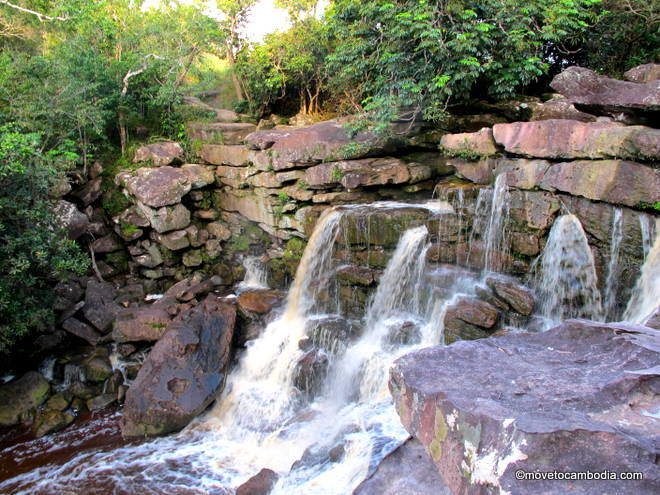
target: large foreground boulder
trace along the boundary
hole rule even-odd
[[[23,419],[25,414],[36,408],[44,402],[48,396],[50,390],[50,386],[48,382],[39,372],[32,371],[27,373],[20,378],[0,387],[0,426],[11,426],[17,424]]]
[[[660,448],[660,425],[656,416],[660,405],[659,392],[660,332],[649,328],[624,324],[603,324],[582,320],[570,320],[543,334],[511,334],[481,341],[459,342],[451,346],[427,348],[407,355],[396,361],[391,371],[390,388],[403,424],[425,447],[452,493],[469,494],[513,493],[518,495],[568,493],[584,494],[621,493],[652,494],[660,489],[660,474],[656,461]],[[609,476],[606,480],[550,479],[556,473],[588,472]],[[616,480],[610,476],[634,472],[642,473],[642,480]],[[544,478],[520,479],[536,473],[552,473]]]
[[[209,295],[202,303],[180,315],[176,320],[168,325],[166,333],[155,345],[126,395],[122,432],[125,437],[160,435],[181,429],[211,403],[223,385],[230,354],[230,344],[232,339],[236,314],[235,307],[225,303],[215,295]]]

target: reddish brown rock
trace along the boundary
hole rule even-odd
[[[275,472],[269,469],[263,469],[236,489],[236,495],[268,495],[276,483],[279,477]]]
[[[453,155],[469,154],[482,157],[493,155],[498,153],[497,146],[493,137],[493,131],[489,128],[484,128],[476,132],[470,133],[450,134],[444,135],[440,142],[441,148],[446,152]]]
[[[649,83],[660,79],[660,64],[649,63],[635,67],[624,73],[624,77],[629,81],[637,83]]]
[[[368,158],[366,159],[324,163],[308,169],[305,175],[305,182],[312,188],[324,188],[341,184],[345,189],[353,189],[363,186],[368,186],[404,183],[410,181],[410,173],[405,162],[396,158]]]
[[[530,104],[532,114],[529,121],[537,121],[555,119],[561,119],[585,122],[592,122],[596,121],[596,116],[577,110],[573,104],[567,99],[563,97],[555,97],[543,103],[538,103]]]
[[[134,175],[123,178],[123,181],[128,191],[141,202],[146,205],[155,208],[175,204],[180,202],[182,197],[190,191],[192,186],[190,176],[183,169],[166,166],[155,168],[139,168]]]
[[[452,317],[458,318],[463,321],[486,329],[491,328],[495,325],[499,316],[498,310],[490,304],[475,298],[461,298],[447,310],[447,314],[451,313]]]
[[[273,290],[252,290],[247,292],[243,292],[238,298],[237,303],[241,309],[252,313],[263,314],[267,313],[282,302],[284,295],[281,291]]]
[[[165,305],[158,305],[152,304],[152,305],[123,309],[119,311],[113,326],[113,341],[118,342],[157,341],[162,337],[166,329],[172,318]]]
[[[92,247],[95,253],[108,253],[112,252],[117,251],[123,248],[123,245],[116,235],[112,234],[96,239],[92,244]]]
[[[184,155],[184,152],[181,146],[175,142],[160,142],[141,146],[136,151],[133,160],[134,163],[145,162],[150,162],[157,166],[166,166],[182,160]]]
[[[589,69],[578,67],[569,67],[553,79],[550,85],[553,89],[567,97],[580,110],[599,115],[608,115],[617,116],[621,113],[644,119],[652,120],[656,119],[660,110],[660,80],[643,83],[622,81],[599,75]]]
[[[62,326],[66,331],[86,341],[92,345],[97,345],[103,336],[85,323],[73,317],[71,317],[63,321]]]
[[[472,495],[491,493],[533,494],[576,493],[584,494],[621,493],[655,494],[660,483],[656,462],[660,430],[652,412],[658,409],[657,389],[660,385],[657,368],[660,339],[658,332],[647,328],[622,324],[601,324],[580,320],[570,320],[548,332],[511,334],[496,338],[425,349],[407,355],[396,361],[391,371],[390,386],[398,413],[406,429],[423,444],[451,492]],[[516,474],[521,470],[527,473],[541,472],[644,473],[641,480],[520,480]]]
[[[182,314],[168,326],[166,333],[154,346],[126,395],[122,425],[122,434],[127,437],[160,435],[181,429],[199,414],[207,408],[223,385],[230,356],[230,349],[236,315],[234,307],[222,302],[217,296],[209,295],[203,302]]]
[[[354,265],[347,265],[337,269],[337,276],[340,281],[349,284],[353,284],[365,286],[370,286],[374,281],[374,271],[369,268],[361,267]]]
[[[534,308],[534,298],[531,290],[521,285],[511,281],[500,278],[490,277],[486,279],[486,284],[494,291],[497,296],[506,302],[517,312],[525,316],[529,316],[532,312]]]
[[[108,332],[120,308],[118,304],[113,301],[116,294],[116,290],[112,284],[108,282],[100,282],[93,278],[90,278],[87,283],[83,312],[87,320],[99,330],[104,333]]]
[[[660,157],[660,131],[642,126],[623,126],[616,123],[598,122],[588,123],[569,120],[552,119],[535,122],[517,122],[509,124],[497,124],[493,129],[494,139],[510,153],[531,157],[555,159],[569,159],[586,158],[593,159],[616,158],[639,160],[654,160]]]
[[[237,145],[242,144],[244,140],[248,135],[256,130],[256,125],[248,123],[233,122],[229,123],[223,122],[218,122],[214,123],[192,123],[188,124],[187,129],[188,135],[191,140],[200,142],[227,145]]]
[[[464,178],[474,183],[481,184],[491,184],[494,179],[494,170],[498,165],[498,160],[490,158],[483,159],[476,161],[471,161],[455,158],[447,161],[447,163],[454,168],[458,177]]]
[[[180,168],[188,178],[192,189],[199,189],[215,182],[215,172],[213,167],[197,164],[183,164]]]

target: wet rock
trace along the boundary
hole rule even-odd
[[[488,158],[476,161],[469,161],[456,158],[454,159],[448,160],[448,164],[452,166],[456,171],[456,175],[461,178],[464,178],[476,184],[491,184],[495,178],[493,172],[499,162],[495,159]]]
[[[453,155],[459,155],[463,154],[483,157],[498,154],[498,149],[493,136],[493,131],[489,128],[483,128],[477,132],[469,133],[451,134],[447,134],[443,136],[440,142],[441,149],[446,153]]]
[[[151,226],[159,233],[163,233],[175,230],[181,230],[186,228],[190,223],[190,212],[186,207],[179,203],[173,206],[166,206],[156,209],[152,208],[138,202],[138,207]]]
[[[90,223],[86,215],[79,211],[74,204],[64,200],[60,200],[55,205],[53,210],[57,223],[66,231],[69,238],[75,240],[86,232]]]
[[[312,349],[304,354],[295,365],[293,383],[296,388],[309,396],[313,396],[319,391],[327,373],[329,362],[327,356],[323,351],[316,349]]]
[[[591,70],[579,67],[569,67],[553,79],[550,85],[553,89],[567,97],[580,110],[599,115],[617,116],[622,113],[633,117],[652,120],[657,117],[660,107],[660,81],[657,80],[645,83],[622,81],[599,75]]]
[[[660,64],[649,63],[632,68],[623,74],[625,78],[629,81],[637,83],[649,83],[660,79]]]
[[[47,380],[38,372],[32,371],[26,373],[22,377],[7,384],[0,386],[0,426],[11,426],[17,424],[21,421],[23,415],[42,404],[46,399],[50,391],[50,386]]]
[[[83,339],[92,345],[96,345],[102,338],[101,334],[85,323],[73,317],[72,317],[62,321],[62,327],[69,333]]]
[[[120,387],[123,385],[124,381],[123,375],[119,369],[115,369],[112,374],[105,382],[103,386],[104,393],[108,394],[112,394],[116,395]]]
[[[280,304],[284,298],[285,295],[280,291],[274,290],[250,290],[252,291],[244,292],[238,297],[237,302],[241,309],[252,313],[263,314],[270,312],[272,308]]]
[[[659,480],[656,462],[658,425],[650,412],[658,408],[657,394],[658,332],[642,327],[623,324],[602,324],[580,320],[570,320],[547,332],[510,334],[498,338],[430,348],[411,353],[396,361],[391,371],[390,388],[403,425],[426,449],[443,479],[453,493],[473,494],[494,493],[537,494],[542,493],[656,493]],[[531,472],[642,472],[642,480],[517,480],[515,473],[519,470]]]
[[[156,168],[139,168],[132,174],[126,177],[123,181],[128,191],[142,203],[150,207],[157,208],[175,204],[180,202],[183,196],[190,192],[192,185],[191,179],[189,174],[181,168],[176,168],[167,166]]]
[[[241,145],[248,135],[256,130],[256,125],[248,123],[234,122],[219,122],[215,123],[188,123],[187,130],[190,140],[216,144],[231,145]]]
[[[374,281],[374,271],[369,268],[360,267],[355,265],[347,265],[337,269],[337,276],[341,283],[368,286],[372,285]]]
[[[165,305],[159,305],[154,304],[135,308],[127,308],[120,311],[117,316],[113,326],[113,331],[112,335],[115,342],[156,341],[161,338],[172,318]]]
[[[112,375],[113,371],[110,362],[107,357],[96,356],[85,361],[83,365],[86,379],[91,382],[97,382],[95,383],[103,382]]]
[[[211,403],[223,385],[228,364],[236,314],[234,307],[222,302],[217,296],[209,295],[203,302],[183,313],[169,325],[165,334],[154,346],[126,395],[122,432],[126,437],[160,435],[181,429]]]
[[[496,294],[500,298],[505,301],[517,312],[525,316],[529,316],[532,312],[534,308],[534,298],[531,290],[519,284],[507,280],[490,277],[486,279],[486,283]]]
[[[100,387],[89,384],[86,384],[79,381],[75,381],[69,388],[68,390],[75,398],[81,399],[85,401],[100,394]]]
[[[48,410],[40,411],[35,421],[34,428],[35,436],[39,438],[47,434],[61,430],[73,422],[74,416],[68,413],[57,410]]]
[[[473,340],[487,337],[491,334],[499,317],[499,312],[496,307],[485,301],[474,298],[462,298],[447,308],[444,319],[444,325],[445,343],[450,344],[458,340]]]
[[[68,408],[72,398],[70,394],[66,392],[61,392],[52,396],[47,400],[45,404],[45,408],[59,411],[63,411]]]
[[[353,495],[453,495],[442,479],[429,456],[420,442],[412,437],[381,461],[376,470],[353,491]]]
[[[341,184],[345,189],[354,189],[359,187],[392,184],[399,184],[408,182],[411,176],[406,163],[398,158],[369,158],[359,160],[330,162],[317,165],[308,169],[304,179],[310,188],[324,188]]]
[[[98,281],[90,277],[87,284],[85,296],[85,304],[83,308],[83,313],[86,319],[100,331],[104,333],[109,330],[111,325],[121,307],[114,301],[117,292],[111,283]]]
[[[269,469],[263,469],[236,489],[236,495],[268,495],[280,477],[275,472]]]
[[[182,161],[184,154],[183,148],[177,142],[160,142],[141,146],[136,151],[133,160],[134,163],[145,162],[149,162],[158,167],[167,166],[173,163]]]
[[[409,207],[390,209],[379,208],[373,209],[365,209],[364,214],[346,215],[341,220],[341,226],[338,241],[349,244],[368,245],[396,246],[402,232],[409,228],[425,224],[429,219],[429,210],[423,208]]]
[[[86,404],[88,411],[94,411],[104,409],[110,406],[116,402],[117,397],[117,393],[106,393],[87,400]]]
[[[530,157],[556,159],[576,159],[580,158],[599,159],[616,158],[638,160],[654,160],[660,157],[660,130],[642,126],[625,126],[615,123],[594,122],[589,123],[567,120],[553,120],[533,122],[517,122],[509,124],[497,124],[492,131],[496,142],[504,147],[507,152]]]

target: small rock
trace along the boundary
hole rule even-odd
[[[269,469],[263,469],[237,488],[236,495],[268,495],[277,482],[279,478],[278,474]]]
[[[274,290],[255,290],[253,291],[245,292],[240,295],[237,301],[240,308],[246,311],[259,314],[264,314],[270,311],[275,306],[281,303],[284,296],[282,292]]]
[[[85,378],[92,382],[104,382],[113,372],[110,361],[106,357],[96,356],[89,359],[84,362]]]
[[[71,317],[62,322],[62,326],[66,331],[78,337],[83,339],[92,345],[96,345],[102,339],[102,335],[85,323],[73,317]]]
[[[45,405],[46,409],[50,409],[59,411],[63,411],[68,408],[72,398],[69,393],[61,392],[50,397],[47,401]]]
[[[108,393],[97,396],[90,399],[86,402],[86,406],[90,411],[94,411],[107,408],[115,402],[117,398],[116,392],[114,393]]]
[[[68,413],[62,412],[58,410],[47,410],[39,412],[35,422],[35,437],[41,437],[47,434],[61,430],[73,422],[74,416]]]
[[[525,316],[529,316],[532,312],[534,308],[534,299],[531,290],[516,283],[496,278],[490,277],[485,282],[499,297],[505,301],[517,312]]]

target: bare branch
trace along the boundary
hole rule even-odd
[[[123,86],[121,94],[123,96],[127,95],[130,79],[133,77],[142,73],[147,70],[148,66],[147,65],[147,59],[152,58],[163,60],[163,57],[159,56],[155,54],[149,54],[144,57],[143,65],[140,68],[129,72],[124,76],[123,81]]]
[[[0,0],[0,5],[5,5],[16,10],[36,16],[40,22],[49,21],[64,21],[68,20],[68,17],[57,16],[55,17],[46,15],[42,13],[16,5],[11,3],[7,0]]]

